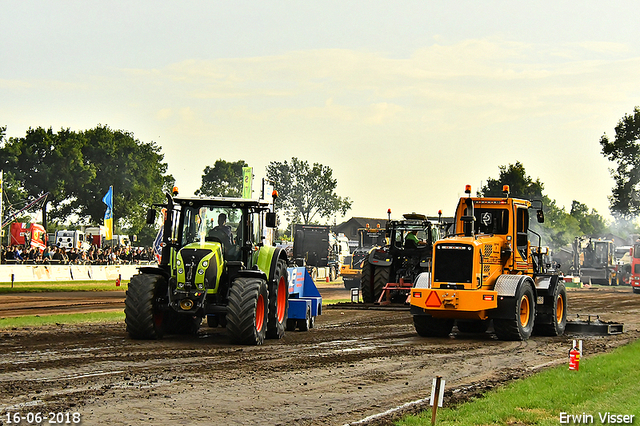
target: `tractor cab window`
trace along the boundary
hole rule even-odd
[[[426,231],[422,226],[415,225],[417,226],[408,226],[401,228],[396,229],[393,243],[394,247],[399,248],[410,249],[414,249],[424,246],[420,244],[428,241],[427,229]],[[415,238],[408,236],[412,233],[415,233]],[[417,242],[415,242],[417,238]]]
[[[478,234],[508,234],[509,218],[509,211],[506,209],[490,209],[476,208],[474,211],[475,220],[474,225],[474,231]]]
[[[237,239],[238,227],[241,221],[242,215],[241,209],[231,207],[209,206],[199,206],[197,207],[186,207],[182,229],[182,245],[198,242],[218,242],[222,243],[225,251],[229,252],[237,243]]]

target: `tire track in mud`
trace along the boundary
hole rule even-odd
[[[198,336],[170,336],[160,341],[133,341],[127,337],[122,324],[80,325],[0,332],[0,410],[27,408],[31,411],[60,410],[81,411],[86,424],[108,423],[123,424],[173,424],[189,420],[189,424],[260,424],[343,425],[429,395],[432,378],[439,374],[447,379],[447,402],[454,403],[537,369],[564,361],[569,343],[575,336],[535,337],[525,342],[501,342],[488,332],[480,335],[455,333],[448,338],[423,339],[416,335],[408,313],[371,311],[355,312],[326,310],[316,323],[317,327],[306,333],[290,332],[280,341],[269,340],[261,347],[243,347],[230,345],[223,329],[202,328]],[[603,311],[628,312],[632,330],[620,336],[585,339],[585,353],[603,352],[637,337],[639,300],[599,292],[596,298],[585,300],[584,306]],[[373,423],[382,424],[400,412]],[[421,409],[419,405],[401,412]]]

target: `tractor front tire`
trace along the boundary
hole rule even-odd
[[[228,304],[228,311],[226,317],[227,323],[226,327],[232,343],[248,345],[262,345],[266,336],[268,309],[268,293],[267,284],[265,280],[258,278],[237,278],[233,282],[229,291]]]
[[[494,330],[497,336],[501,340],[515,341],[522,340],[527,340],[531,335],[533,330],[535,318],[535,302],[533,286],[530,281],[526,280],[521,282],[516,291],[515,300],[511,314],[512,317],[508,319],[494,319]]]
[[[145,274],[133,275],[131,279],[126,292],[125,305],[125,318],[126,330],[132,339],[161,339],[163,335],[164,312],[156,306],[156,301],[159,294],[167,285],[166,281],[161,275]]]
[[[286,329],[286,323],[288,315],[288,301],[289,289],[287,268],[284,260],[278,260],[276,267],[274,279],[269,288],[269,306],[266,338],[272,338],[279,339],[284,336]]]

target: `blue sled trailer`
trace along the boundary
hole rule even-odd
[[[313,280],[305,267],[291,267],[287,269],[289,276],[289,296],[288,317],[286,327],[286,331],[292,331],[298,329],[301,331],[306,331],[314,327],[316,316],[321,315],[322,307],[322,298]]]

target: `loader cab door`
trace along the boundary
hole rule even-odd
[[[529,215],[527,208],[516,207],[516,244],[518,252],[524,261],[527,261],[529,248],[528,241],[528,237]]]

